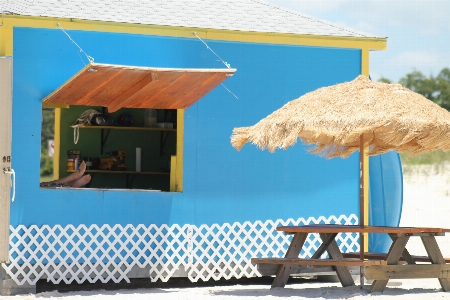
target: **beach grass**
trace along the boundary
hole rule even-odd
[[[441,150],[437,150],[429,153],[422,154],[415,156],[410,156],[407,154],[400,154],[402,161],[403,164],[408,165],[429,165],[440,164],[448,162],[450,162],[450,150],[449,152],[445,152]]]
[[[422,154],[415,156],[411,156],[405,153],[400,154],[401,159],[403,168],[403,172],[407,175],[418,171],[428,173],[423,175],[427,175],[432,173],[437,174],[445,172],[446,168],[450,162],[450,152],[445,152],[441,150],[437,150],[429,153]]]

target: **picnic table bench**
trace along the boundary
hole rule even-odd
[[[364,259],[371,260],[373,259],[378,260],[385,260],[387,255],[387,253],[372,252],[365,252],[364,255]],[[427,256],[423,256],[411,255],[411,257],[414,261],[415,262],[431,262],[429,257]],[[359,258],[361,253],[357,252],[351,252],[349,253],[343,253],[343,257],[346,258]],[[402,255],[399,260],[401,262],[407,262],[405,258]],[[444,259],[446,263],[450,263],[450,258],[444,258]]]
[[[284,287],[289,277],[293,273],[294,267],[301,265],[314,266],[333,266],[340,281],[343,286],[350,286],[355,284],[347,267],[354,266],[361,266],[361,274],[368,279],[374,280],[371,287],[371,292],[383,292],[389,279],[424,278],[437,278],[445,292],[450,291],[450,264],[445,264],[450,260],[443,257],[434,236],[443,236],[446,232],[450,232],[450,229],[435,228],[367,226],[345,225],[308,225],[304,226],[289,226],[277,227],[277,230],[294,235],[284,258],[252,258],[252,263],[261,265],[268,264],[279,265],[276,276],[271,287]],[[341,253],[335,238],[340,233],[387,233],[393,241],[388,254],[376,254],[366,253],[362,256],[358,253]],[[322,243],[311,258],[298,258],[308,234],[319,233]],[[429,257],[411,256],[405,246],[411,236],[420,237]],[[326,250],[330,258],[322,259],[320,258]],[[407,264],[399,264],[401,257]],[[431,262],[431,264],[415,264],[419,262]]]

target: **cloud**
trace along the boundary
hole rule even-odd
[[[422,65],[423,66],[438,65],[439,63],[439,56],[438,54],[433,52],[419,51],[414,52],[412,51],[408,51],[401,53],[394,59],[396,60],[398,65],[408,65],[412,64],[410,63],[415,61],[418,66]]]

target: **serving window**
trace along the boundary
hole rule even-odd
[[[87,166],[86,173],[91,175],[91,181],[87,186],[91,188],[112,189],[138,189],[162,191],[176,191],[175,183],[170,184],[171,174],[176,173],[176,168],[172,169],[172,161],[177,155],[177,133],[178,127],[177,118],[178,110],[154,110],[157,115],[157,122],[151,127],[145,124],[145,109],[121,109],[112,114],[102,107],[72,106],[61,110],[60,117],[60,136],[59,161],[55,166],[59,171],[59,176],[63,177],[75,171],[76,164],[84,160]],[[92,109],[101,113],[96,116],[100,124],[83,125],[76,129],[73,125],[75,120],[86,111]],[[78,140],[75,145],[75,140],[78,135]],[[106,123],[100,123],[106,119]]]

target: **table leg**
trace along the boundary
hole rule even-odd
[[[446,263],[441,252],[434,236],[432,235],[428,235],[430,236],[421,236],[422,241],[425,248],[432,264],[446,264]],[[450,280],[447,278],[438,278],[441,285],[442,289],[446,292],[450,291]]]
[[[416,263],[412,257],[407,249],[405,248],[402,253],[402,255],[405,260],[408,264],[416,264]],[[389,234],[389,235],[393,241],[395,237],[391,234]]]
[[[322,243],[313,255],[312,255],[311,259],[319,259],[322,255],[327,249],[331,242],[334,241],[334,240],[337,235],[337,233],[332,233],[334,234],[328,234],[327,237],[322,237],[321,235],[322,241]]]
[[[347,267],[343,266],[335,266],[336,272],[339,279],[343,287],[351,286],[355,285],[354,281]],[[329,243],[328,248],[327,246],[327,251],[329,255],[332,259],[341,260],[343,260],[343,256],[335,240],[333,238]],[[330,234],[321,233],[320,236],[323,241],[327,241]]]
[[[391,235],[393,242],[386,257],[387,265],[394,265],[398,264],[400,257],[404,251],[407,243],[409,239],[409,236],[403,235]],[[389,280],[374,280],[372,285],[371,292],[383,292]]]
[[[298,257],[307,237],[307,233],[296,233],[293,238],[289,247],[285,255],[285,258],[298,258]],[[272,284],[271,288],[280,287],[284,287],[288,280],[292,270],[296,266],[292,265],[280,265],[275,278]]]
[[[407,249],[405,248],[402,254],[403,257],[408,264],[416,264],[416,263],[412,257]]]

